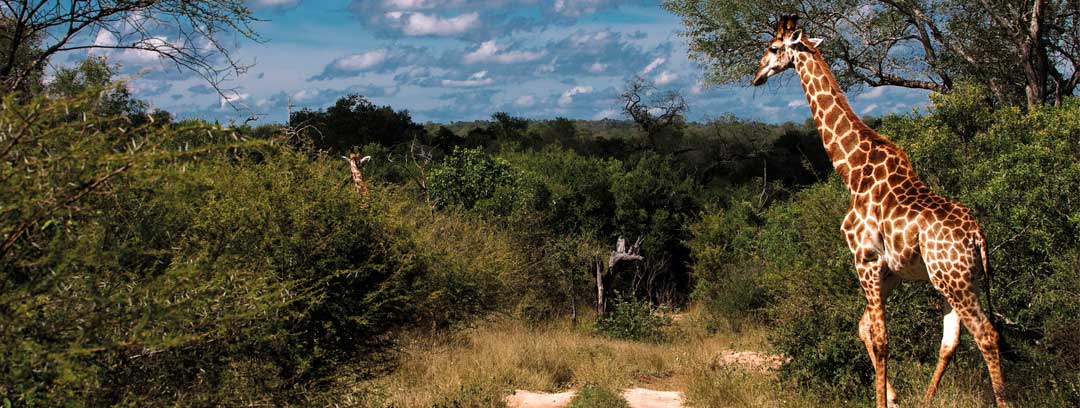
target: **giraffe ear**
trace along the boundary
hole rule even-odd
[[[823,41],[823,39],[819,38],[810,38],[809,41],[814,48],[817,48]]]
[[[803,31],[800,29],[792,32],[789,37],[785,40],[785,44],[789,46],[793,46],[800,43]]]

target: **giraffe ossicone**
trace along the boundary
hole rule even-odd
[[[903,280],[928,280],[948,302],[938,362],[924,399],[931,400],[958,342],[961,324],[973,335],[988,368],[996,404],[1000,407],[1007,407],[998,346],[998,333],[980,306],[974,283],[977,271],[989,275],[988,254],[984,233],[971,212],[961,204],[933,193],[919,178],[904,151],[890,140],[864,124],[852,109],[818,48],[821,40],[809,39],[797,25],[797,17],[786,16],[779,19],[775,36],[769,42],[752,82],[756,86],[764,84],[769,78],[789,69],[797,71],[825,149],[836,171],[850,192],[850,206],[840,229],[855,260],[856,271],[867,305],[859,324],[858,335],[865,345],[875,370],[875,394],[878,407],[894,407],[896,398],[887,374],[888,341],[884,305],[889,292]]]

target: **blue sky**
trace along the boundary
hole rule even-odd
[[[619,118],[617,94],[628,78],[638,74],[656,83],[659,89],[675,89],[685,94],[693,121],[730,115],[769,122],[801,121],[810,116],[799,84],[791,76],[770,87],[752,88],[747,85],[709,86],[701,82],[703,68],[689,61],[679,19],[660,7],[658,1],[570,0],[248,0],[262,21],[255,26],[264,42],[240,41],[234,55],[254,67],[227,85],[237,90],[236,100],[263,116],[262,122],[285,121],[290,102],[294,109],[325,107],[347,93],[358,93],[377,103],[410,110],[416,120],[441,122],[487,118],[497,110],[529,118],[571,117],[584,119]],[[233,110],[198,79],[187,75],[144,75],[130,81],[136,96],[181,116],[240,121],[248,115]],[[867,114],[905,113],[926,103],[926,92],[897,88],[870,88],[849,97],[856,111]],[[154,61],[129,58],[119,60],[128,73]]]

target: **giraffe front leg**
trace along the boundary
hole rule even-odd
[[[858,262],[857,267],[858,275],[867,300],[867,305],[859,326],[859,336],[865,344],[875,370],[875,395],[878,408],[896,408],[896,395],[888,379],[887,371],[888,349],[888,340],[885,322],[884,300],[887,295],[898,282],[898,278],[894,276],[883,277],[885,270],[880,259],[872,262]]]

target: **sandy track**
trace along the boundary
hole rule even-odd
[[[629,404],[631,408],[682,408],[682,398],[681,393],[674,391],[657,391],[640,388],[623,390],[622,396]],[[514,395],[506,397],[507,405],[511,408],[561,408],[568,406],[576,394],[573,390],[561,393],[538,393],[522,390],[516,390]]]
[[[713,364],[737,366],[747,370],[763,372],[778,369],[785,361],[784,357],[749,351],[724,350],[714,359]],[[558,393],[539,393],[522,390],[516,390],[514,394],[505,398],[509,408],[562,408],[568,406],[576,394],[575,390]],[[623,391],[622,396],[629,404],[631,408],[682,408],[682,394],[677,391],[659,391],[642,388],[632,388]]]
[[[560,408],[568,405],[576,394],[576,391],[572,390],[561,393],[538,393],[522,390],[516,390],[514,395],[508,396],[506,399],[507,405],[511,408]]]

